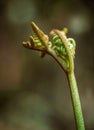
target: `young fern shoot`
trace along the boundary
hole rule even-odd
[[[51,40],[52,41],[50,41],[48,36],[40,29],[39,28],[34,22],[32,22],[33,36],[30,36],[30,41],[24,42],[22,43],[24,47],[28,48],[29,49],[35,50],[40,52],[42,57],[43,57],[47,54],[51,55],[59,64],[64,71],[67,77],[69,85],[73,108],[75,121],[77,130],[85,130],[84,122],[83,117],[81,106],[78,90],[78,89],[75,77],[74,70],[74,65],[75,51],[76,45],[75,40],[71,38],[67,38],[66,33],[67,33],[67,29],[65,28],[62,30],[55,29],[50,32]]]

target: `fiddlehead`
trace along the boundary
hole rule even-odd
[[[62,58],[62,59],[64,63],[64,68],[68,67],[67,68],[68,71],[73,69],[73,66],[72,67],[71,64],[72,62],[72,66],[73,64],[73,59],[75,55],[75,49],[76,45],[74,39],[70,38],[67,38],[66,35],[65,31],[53,30],[52,30],[50,34],[52,38],[52,44],[53,42],[52,46],[52,50],[53,48],[56,53],[58,57]]]
[[[49,39],[47,35],[43,33],[43,31],[39,29],[37,25],[33,22],[31,24],[33,31],[33,36],[30,36],[30,41],[24,42],[22,43],[24,47],[34,50],[36,50],[41,52],[41,57],[44,57],[47,52],[48,54],[48,48],[51,47],[51,41],[50,43]]]
[[[62,30],[61,31],[56,29],[51,31],[50,33],[52,40],[50,41],[48,36],[41,30],[39,28],[33,21],[32,23],[33,35],[34,36],[30,36],[30,41],[24,42],[23,41],[23,46],[25,46],[27,48],[34,50],[40,51],[41,53],[41,57],[44,57],[46,53],[47,54],[48,54],[52,56],[57,60],[59,56],[60,60],[59,58],[60,65],[62,61],[63,67],[65,70],[66,71],[72,71],[74,68],[73,64],[73,60],[75,55],[75,45],[76,47],[75,41],[71,38],[67,38],[66,36],[67,30],[68,32],[67,28],[65,28]]]

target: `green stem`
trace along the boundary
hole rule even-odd
[[[73,108],[75,119],[77,130],[85,130],[84,122],[83,117],[81,106],[79,95],[76,81],[75,77],[74,72],[70,72],[72,73],[68,72],[67,74],[68,82],[69,80],[70,92],[72,100]]]

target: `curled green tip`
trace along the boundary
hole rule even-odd
[[[72,38],[68,38],[69,42],[75,47],[76,45],[76,41]]]
[[[66,34],[68,33],[68,28],[65,27],[61,30]]]
[[[25,48],[29,48],[30,49],[32,47],[30,42],[28,41],[26,42],[22,42],[22,44]]]

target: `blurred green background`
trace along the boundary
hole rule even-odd
[[[72,37],[76,40],[77,44],[75,63],[75,70],[78,83],[81,100],[84,117],[86,126],[86,130],[94,130],[94,67],[94,4],[93,0],[6,0],[0,0],[0,130],[74,130],[75,128],[73,113],[70,96],[70,94],[65,74],[64,73],[56,62],[49,56],[47,56],[43,59],[40,58],[38,52],[34,52],[25,48],[21,46],[22,41],[27,41],[29,37],[32,33],[31,25],[30,24],[33,20],[47,35],[54,28],[62,29],[64,27],[68,27],[69,30],[68,37]]]

